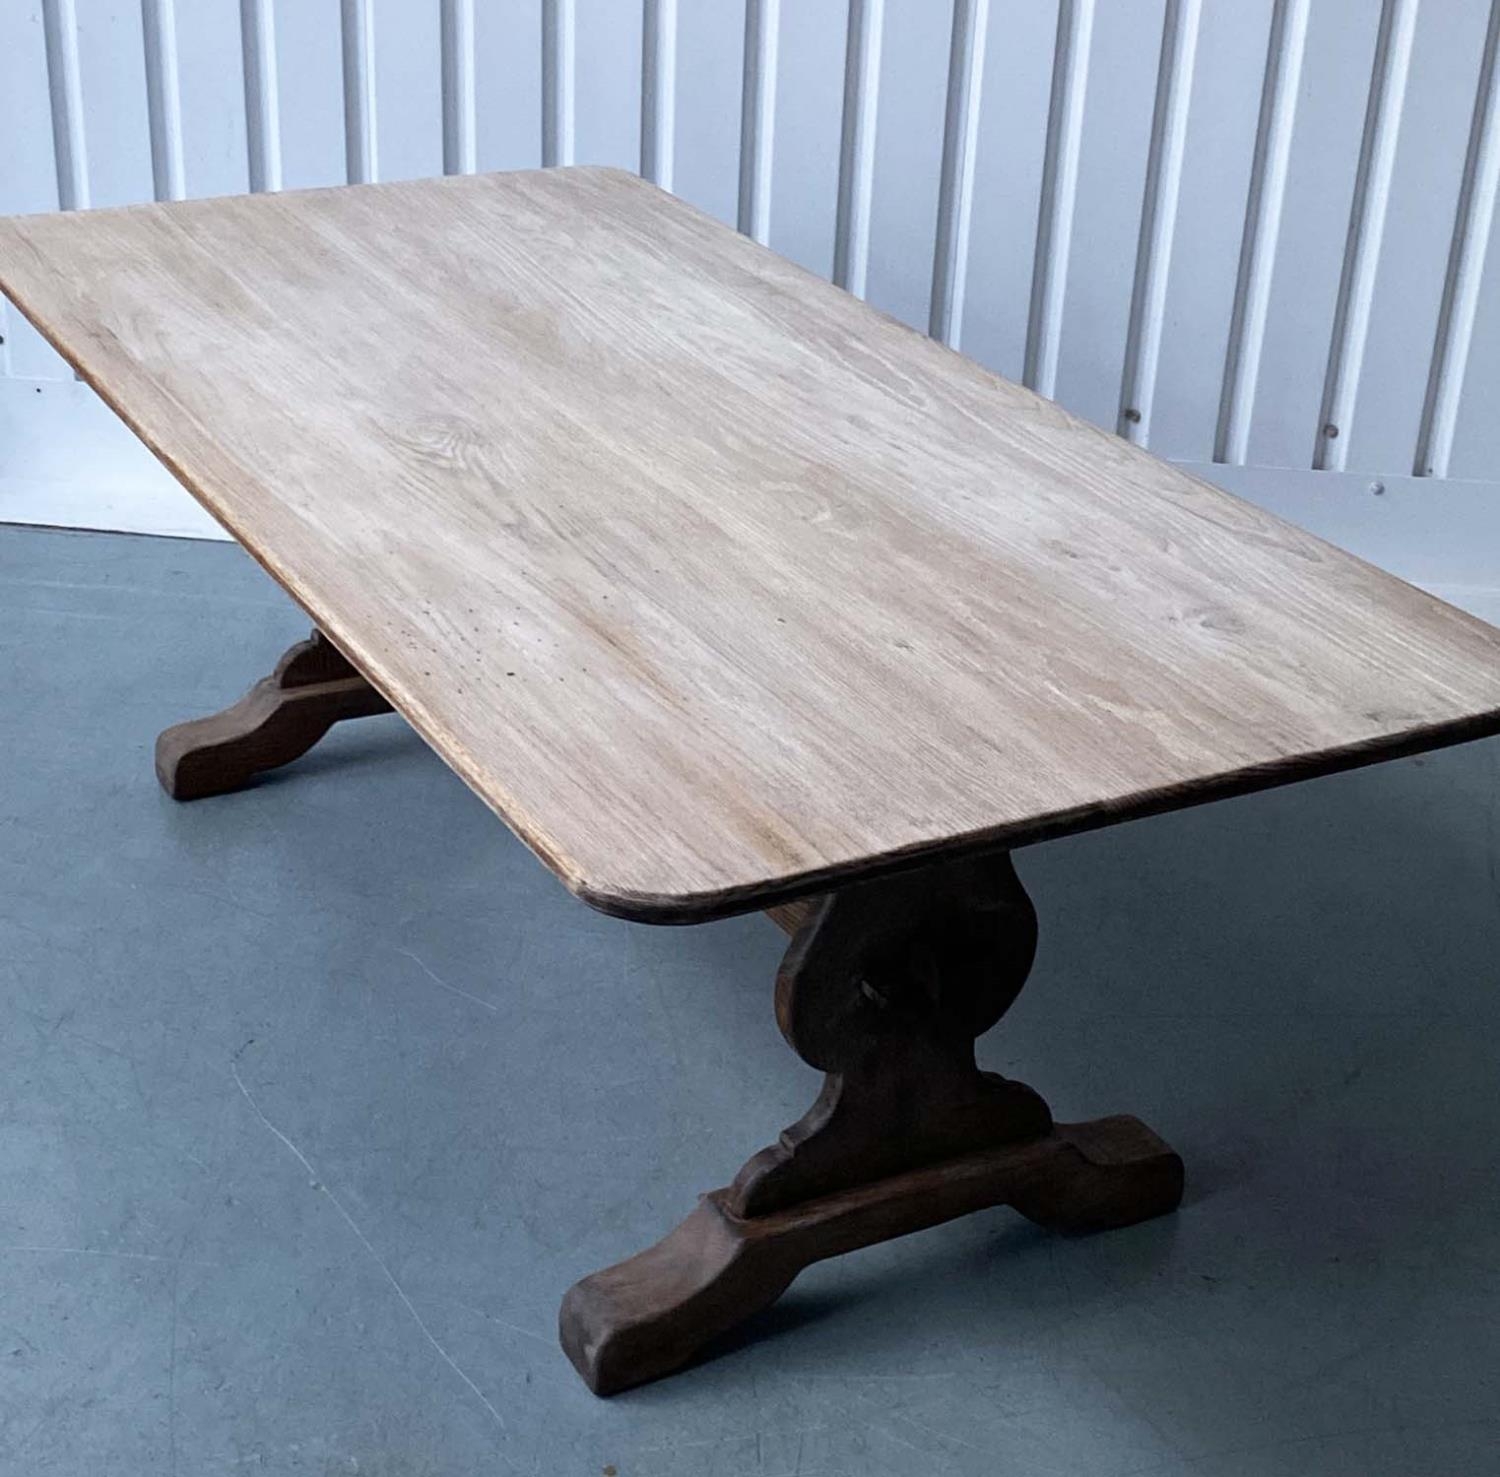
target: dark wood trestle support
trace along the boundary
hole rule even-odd
[[[1006,853],[937,864],[769,911],[792,938],[776,982],[775,1009],[782,1034],[803,1059],[827,1074],[812,1108],[656,1245],[575,1285],[564,1298],[559,1324],[563,1347],[591,1389],[605,1396],[670,1373],[688,1363],[716,1338],[775,1301],[805,1266],[988,1207],[1008,1205],[1045,1227],[1074,1233],[1121,1227],[1175,1210],[1183,1191],[1183,1162],[1155,1133],[1131,1116],[1059,1125],[1033,1089],[976,1067],[973,1042],[1012,1005],[1029,972],[1036,944],[1036,917]]]
[[[973,1042],[1000,1020],[1025,984],[1037,944],[1036,915],[1005,852],[935,863],[766,910],[791,939],[774,989],[777,1021],[790,1046],[826,1077],[814,1106],[653,1247],[578,1282],[562,1300],[561,1345],[589,1387],[604,1396],[668,1375],[688,1364],[719,1337],[772,1303],[813,1262],[1005,1204],[1049,1229],[1077,1233],[1121,1227],[1170,1212],[1181,1202],[1183,1162],[1155,1133],[1131,1116],[1060,1125],[1033,1089],[977,1067]],[[169,795],[186,800],[230,791],[306,752],[339,720],[389,711],[389,704],[318,631],[223,713],[170,728],[157,740],[157,772]]]
[[[175,725],[158,736],[155,752],[156,772],[163,787],[173,798],[184,801],[227,793],[244,787],[256,774],[291,763],[312,748],[338,720],[390,712],[391,706],[319,630],[314,630],[310,638],[289,648],[270,676],[256,683],[241,700],[220,713]]]

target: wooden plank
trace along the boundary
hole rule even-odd
[[[1500,729],[1500,633],[1161,462],[879,314],[649,185],[615,170],[579,169],[0,220],[0,283],[442,755],[583,898],[624,915],[667,922],[768,905],[943,852],[1023,842]]]
[[[766,915],[789,936],[794,935],[811,916],[820,901],[816,895],[769,908]]]

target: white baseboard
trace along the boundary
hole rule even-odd
[[[1500,626],[1500,482],[1480,482],[1187,463],[1183,468],[1286,518]],[[84,384],[76,380],[0,380],[0,522],[212,539],[229,537]]]
[[[79,380],[25,380],[0,377],[0,522],[224,540],[229,537],[86,385]]]
[[[1184,469],[1263,507],[1414,583],[1466,586],[1500,592],[1500,481],[1473,481],[1223,465],[1184,462]]]
[[[1273,468],[1183,463],[1183,469],[1251,501],[1491,623],[1500,626],[1500,483]]]

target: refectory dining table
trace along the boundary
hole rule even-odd
[[[1173,1149],[1133,1116],[1058,1123],[1036,1090],[977,1067],[974,1044],[1014,1002],[1034,958],[1037,920],[1009,856],[1029,843],[1500,732],[1500,631],[1095,427],[889,318],[645,182],[614,169],[576,168],[196,201],[0,220],[0,286],[183,484],[305,610],[317,629],[232,708],[167,730],[156,746],[160,782],[182,801],[229,791],[302,754],[339,720],[395,709],[584,903],[641,924],[685,924],[763,909],[791,936],[775,985],[775,1017],[792,1049],[827,1076],[814,1105],[654,1246],[576,1283],[561,1304],[561,1344],[589,1386],[604,1395],[669,1373],[776,1298],[808,1263],[1000,1204],[1062,1232],[1118,1228],[1177,1208],[1185,1171]]]

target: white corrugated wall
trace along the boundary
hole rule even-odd
[[[1488,0],[0,0],[0,212],[18,212],[552,163],[609,162],[641,171],[805,265],[1097,422],[1298,518],[1411,576],[1500,614],[1500,266],[1490,250],[1500,153],[1495,67],[1500,7]],[[0,328],[0,517],[188,531],[204,525],[11,308]]]

